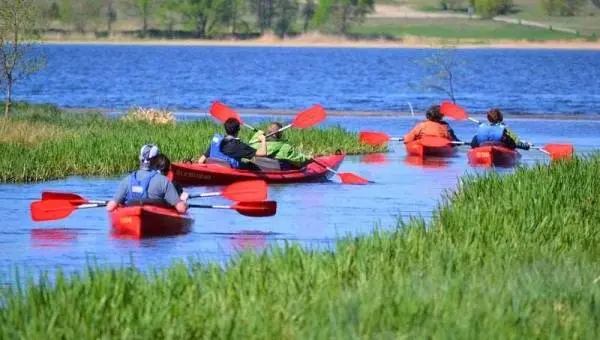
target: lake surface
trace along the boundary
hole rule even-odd
[[[432,104],[448,98],[441,93],[424,91],[420,85],[431,73],[419,65],[438,50],[429,49],[375,49],[244,47],[77,45],[46,45],[41,47],[48,57],[48,66],[40,73],[17,85],[14,97],[30,101],[55,103],[62,107],[124,109],[135,105],[166,107],[176,111],[206,109],[212,100],[219,99],[237,108],[300,109],[319,102],[330,110],[369,111],[409,111],[408,101],[420,112]],[[455,72],[457,100],[471,111],[481,112],[495,106],[511,113],[599,114],[600,110],[600,51],[482,49],[462,49],[457,52],[457,65]]]
[[[263,249],[267,246],[287,242],[298,242],[307,248],[324,249],[334,246],[336,238],[346,235],[358,235],[371,232],[376,226],[387,229],[396,227],[398,218],[406,219],[412,216],[430,217],[445,190],[454,190],[458,178],[466,173],[493,171],[510,173],[513,169],[476,169],[468,166],[464,149],[453,158],[424,165],[415,164],[408,159],[402,144],[394,143],[387,154],[347,157],[340,167],[340,171],[353,172],[376,182],[365,186],[341,185],[335,177],[332,182],[324,183],[270,186],[269,197],[278,202],[278,215],[267,218],[248,218],[231,211],[201,209],[191,211],[196,219],[192,232],[183,236],[136,241],[117,239],[110,236],[108,217],[103,208],[76,211],[68,219],[34,224],[29,217],[29,204],[40,197],[41,191],[50,190],[76,192],[90,199],[107,199],[112,196],[120,178],[72,178],[44,183],[0,185],[0,215],[3,219],[0,235],[0,283],[14,282],[14,270],[17,266],[21,272],[53,271],[58,266],[68,271],[79,271],[92,259],[100,265],[116,266],[132,263],[142,269],[165,266],[176,260],[196,259],[224,263],[240,249]],[[578,153],[587,153],[600,146],[600,121],[513,119],[507,121],[522,138],[541,144],[549,142],[572,142]],[[366,130],[384,131],[394,135],[402,135],[417,122],[417,117],[330,117],[323,125],[341,125],[353,131]],[[459,138],[468,140],[474,132],[474,126],[468,122],[451,122]],[[522,163],[528,166],[537,162],[547,163],[546,156],[536,151],[522,151]],[[272,117],[252,116],[245,120],[252,124]],[[222,203],[226,201],[218,199],[195,199],[199,203]],[[213,192],[215,188],[197,187],[190,192]],[[198,118],[189,114],[186,119]]]

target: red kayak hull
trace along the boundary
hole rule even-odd
[[[126,236],[135,239],[150,237],[168,236],[184,234],[189,232],[195,220],[189,214],[180,214],[173,209],[149,205],[140,206],[120,207],[110,213],[110,217],[113,234],[117,236]]]
[[[297,170],[275,171],[254,171],[235,169],[216,164],[193,164],[177,163],[172,165],[168,177],[172,180],[184,186],[207,185],[225,185],[244,180],[252,180],[261,179],[269,183],[293,183],[322,181],[330,178],[334,175],[324,167],[316,163],[312,162],[305,167]],[[316,160],[336,170],[343,161],[345,154],[333,155],[315,158]]]
[[[497,146],[484,146],[473,148],[468,151],[468,159],[470,164],[474,166],[485,166],[489,167],[493,166],[504,167],[510,167],[516,164],[521,156],[517,151],[501,146]]]
[[[405,144],[406,151],[409,156],[428,157],[426,156],[437,157],[450,157],[454,155],[456,151],[456,148],[451,146],[443,146],[439,147],[425,146],[420,144],[419,139]]]

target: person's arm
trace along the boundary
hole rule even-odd
[[[479,146],[479,142],[476,134],[472,139],[471,143],[470,143],[472,148],[475,148]]]
[[[121,181],[117,190],[117,191],[113,197],[113,199],[108,202],[106,207],[107,211],[111,212],[112,211],[120,204],[122,204],[125,200],[129,183],[129,176],[126,177],[126,178]]]
[[[260,146],[256,151],[255,156],[263,157],[267,156],[267,150],[266,139],[264,135],[264,134],[261,133],[258,137],[260,142]]]
[[[250,145],[256,144],[260,143],[260,139],[259,137],[261,134],[264,135],[264,133],[262,130],[258,130],[251,138],[248,143]]]
[[[197,163],[201,164],[205,163],[207,158],[209,157],[210,153],[210,144],[207,149],[203,155],[202,154]]]
[[[180,197],[174,184],[170,181],[165,178],[165,201],[171,205],[180,213],[185,213],[188,207],[186,202],[180,199]]]
[[[416,140],[421,131],[420,124],[418,124],[405,135],[404,135],[403,139],[404,143],[408,143],[413,141]]]
[[[513,144],[515,148],[517,148],[525,150],[529,150],[530,149],[530,145],[521,141],[516,133],[515,133],[507,127],[505,125],[504,129],[504,133],[510,140],[510,142],[508,142]]]
[[[451,129],[448,125],[448,132],[449,136],[452,141],[456,141],[460,142],[460,141],[455,134],[455,133],[452,128]]]

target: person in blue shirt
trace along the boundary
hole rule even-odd
[[[213,137],[209,146],[204,154],[200,158],[198,163],[205,163],[208,158],[218,159],[227,163],[233,168],[248,169],[253,167],[249,163],[255,156],[262,157],[267,156],[267,149],[265,136],[262,133],[257,136],[260,144],[256,149],[241,141],[238,136],[240,129],[240,122],[234,118],[230,118],[224,122],[224,129],[226,133],[224,137],[218,134]]]
[[[494,108],[487,112],[488,123],[481,123],[478,128],[476,135],[473,138],[471,144],[472,148],[489,145],[498,145],[511,149],[520,148],[518,149],[530,150],[531,145],[521,141],[518,136],[507,127],[503,122],[503,115],[498,109]]]
[[[141,147],[139,158],[140,164],[139,169],[130,174],[122,180],[117,191],[112,200],[107,203],[107,211],[112,211],[120,205],[133,205],[142,203],[165,203],[171,206],[180,213],[185,213],[187,210],[187,203],[181,199],[173,183],[164,175],[157,170],[160,152],[159,148],[155,145],[147,144]]]

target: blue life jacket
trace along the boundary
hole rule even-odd
[[[127,190],[127,194],[125,202],[126,205],[133,202],[143,200],[148,200],[148,189],[151,181],[154,176],[159,172],[153,170],[143,181],[137,180],[137,171],[134,171],[129,178],[129,185]]]
[[[222,141],[223,141],[224,137],[216,133],[212,138],[210,147],[209,156],[211,158],[222,160],[228,162],[232,168],[240,168],[240,161],[226,155],[221,152],[220,147]]]
[[[493,144],[501,144],[505,128],[503,124],[492,124],[484,123],[479,125],[476,136],[478,141],[480,145]]]

